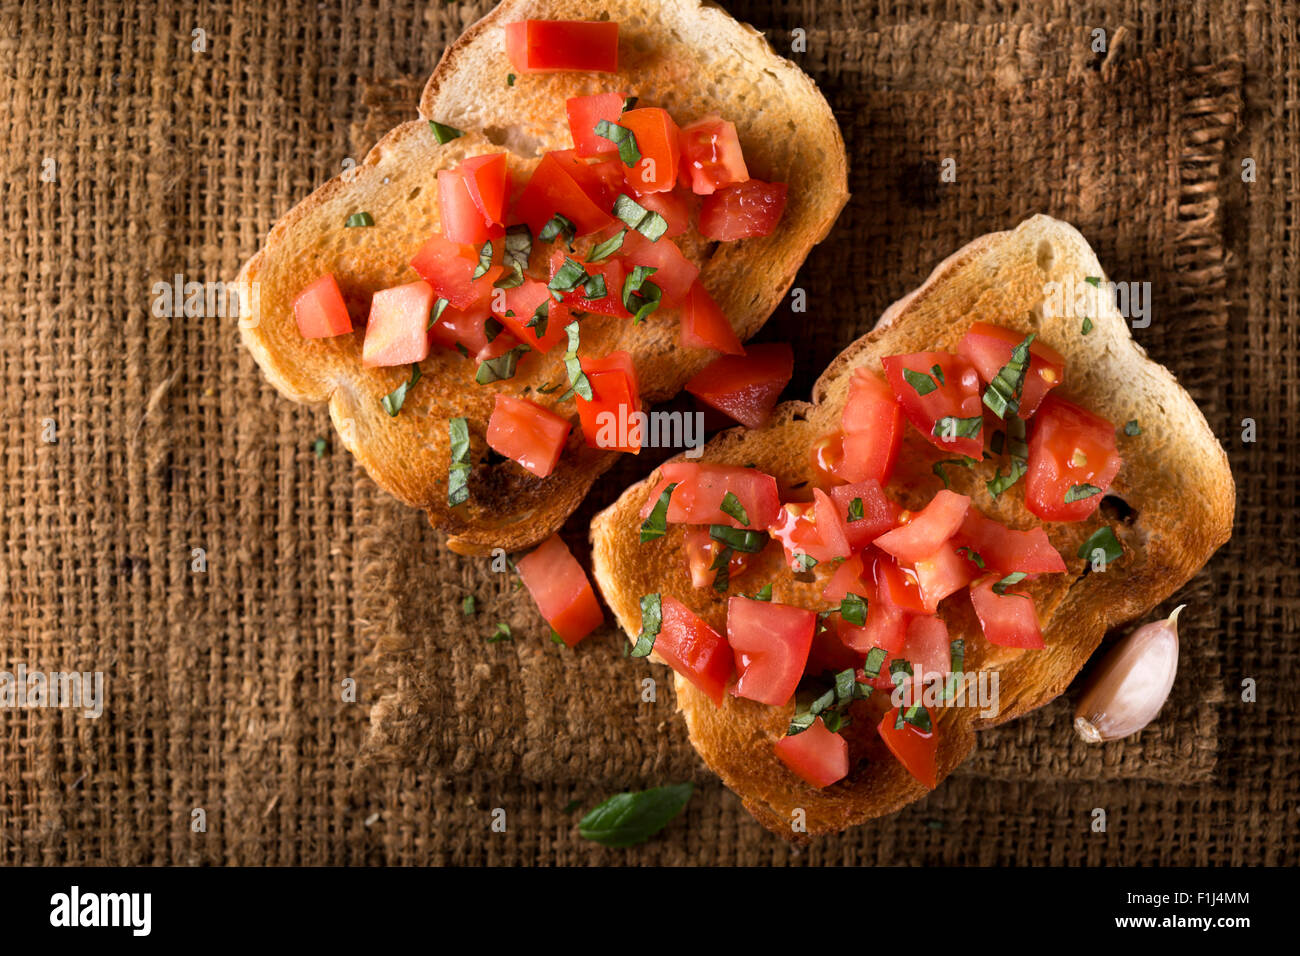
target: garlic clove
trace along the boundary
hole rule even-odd
[[[1142,730],[1156,717],[1169,695],[1177,672],[1178,648],[1177,620],[1185,605],[1179,605],[1166,620],[1153,622],[1140,627],[1116,644],[1105,656],[1080,700],[1075,716],[1075,729],[1086,742],[1095,743],[1123,738]]]

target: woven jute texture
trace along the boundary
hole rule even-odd
[[[797,362],[788,396],[804,396],[821,368],[945,255],[972,237],[1042,210],[1078,225],[1113,279],[1151,283],[1152,323],[1135,337],[1193,393],[1228,452],[1239,487],[1236,537],[1178,597],[1188,603],[1179,683],[1159,722],[1133,740],[1085,749],[1068,728],[1074,693],[1014,725],[984,734],[976,757],[929,798],[893,816],[797,852],[759,828],[693,755],[662,669],[623,658],[612,626],[570,651],[556,646],[512,576],[448,552],[422,516],[385,497],[335,442],[326,411],[280,399],[239,346],[234,317],[164,308],[156,284],[228,281],[280,214],[407,117],[441,48],[491,4],[58,4],[0,5],[0,132],[6,145],[0,188],[4,494],[0,517],[0,670],[103,672],[106,698],[97,720],[68,709],[0,709],[0,860],[7,863],[476,864],[1263,863],[1295,862],[1297,846],[1296,642],[1297,338],[1298,12],[1294,4],[1115,4],[821,3],[730,4],[786,52],[794,29],[806,31],[807,51],[794,56],[820,83],[841,122],[850,154],[853,202],[799,275],[809,313],[778,312],[759,337],[795,341]],[[614,791],[688,779],[700,784],[684,815],[649,845],[606,851],[579,838],[568,804],[590,807]],[[655,464],[647,453],[612,469],[563,532],[581,559],[589,517]],[[486,643],[499,621],[511,625],[514,641]],[[643,678],[657,679],[657,701],[642,702]],[[1107,832],[1091,831],[1096,807],[1107,810]],[[1244,679],[1257,681],[1257,702],[1241,701]],[[956,182],[940,182],[943,160],[955,161]],[[1092,50],[1096,28],[1106,30],[1107,53]],[[1242,441],[1243,418],[1254,421],[1257,441]]]

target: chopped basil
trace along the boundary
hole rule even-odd
[[[1103,526],[1087,539],[1080,547],[1077,553],[1078,557],[1090,561],[1093,552],[1098,549],[1102,550],[1107,563],[1113,562],[1123,555],[1123,549],[1110,526]]]
[[[542,394],[548,394],[560,388],[561,383],[547,383],[546,385],[538,386],[535,390]]]
[[[1027,473],[1028,447],[1025,438],[1026,433],[1025,422],[1016,414],[1007,420],[1006,443],[1006,450],[1009,458],[1007,475],[1003,475],[1000,467],[996,469],[994,478],[985,483],[990,494],[995,498],[1006,491]],[[997,453],[1001,453],[1000,446]]]
[[[510,72],[507,76],[507,83],[508,87],[513,87],[516,79],[516,75]]]
[[[737,497],[728,490],[724,495],[720,507],[722,511],[747,527],[751,524],[745,509]]]
[[[983,421],[982,416],[974,416],[967,418],[959,418],[952,416],[944,416],[937,421],[931,433],[939,437],[945,442],[954,440],[958,438],[974,438],[979,435]],[[953,437],[951,439],[947,437],[950,433]]]
[[[864,626],[867,613],[867,603],[865,599],[854,593],[847,593],[841,602],[840,611],[843,620],[856,626]]]
[[[935,462],[932,467],[932,472],[942,479],[945,489],[950,488],[949,479],[944,468],[945,465],[955,465],[970,468],[976,461],[969,456],[964,455],[959,458],[953,459],[947,459]]]
[[[572,252],[572,241],[577,232],[573,222],[557,212],[543,227],[537,237],[542,241],[551,242],[563,237]]]
[[[721,543],[731,550],[746,553],[757,553],[763,550],[768,541],[767,532],[745,529],[737,529],[727,525],[713,524],[709,526],[710,538]]]
[[[625,99],[621,111],[623,113],[627,112],[635,108],[639,100],[639,96],[630,96]]]
[[[661,289],[654,283],[647,281],[649,276],[656,272],[657,268],[637,265],[625,280],[622,292],[623,306],[633,313],[633,325],[638,324],[646,317],[655,311],[660,303],[662,295]]]
[[[912,665],[908,660],[901,658],[896,658],[890,662],[890,680],[896,684],[900,683],[904,675],[909,678],[915,675]]]
[[[513,347],[501,356],[483,361],[478,367],[476,374],[476,381],[480,384],[489,384],[496,381],[510,379],[515,375],[518,361],[523,355],[531,350],[529,346],[521,343]]]
[[[463,598],[462,605],[462,614],[465,616],[473,616],[476,612],[476,600],[474,594],[468,594]]]
[[[552,292],[563,293],[572,291],[587,281],[589,277],[580,263],[566,256],[562,264],[548,283],[548,287]]]
[[[640,542],[642,543],[662,537],[666,534],[667,526],[666,515],[673,490],[677,487],[677,482],[668,485],[660,495],[650,513],[641,526],[640,531]]]
[[[651,241],[656,241],[666,233],[668,225],[666,219],[658,213],[647,209],[625,194],[619,194],[613,205],[613,214],[626,225]]]
[[[762,587],[752,598],[752,600],[766,602],[772,601],[772,584],[769,582]]]
[[[483,246],[480,248],[477,267],[472,275],[472,280],[476,280],[483,276],[490,269],[494,251],[492,242],[489,240],[484,242]]]
[[[444,144],[464,135],[462,130],[430,120],[429,124],[435,138],[439,144]]]
[[[470,458],[470,443],[467,418],[462,417],[449,419],[450,459],[448,481],[448,506],[454,507],[466,502],[470,498],[468,483],[471,469]]]
[[[905,723],[910,723],[923,733],[932,733],[932,721],[928,710],[922,705],[918,703],[912,705],[905,710],[900,708],[895,725],[895,729],[901,729]]]
[[[463,343],[457,342],[455,347],[462,357],[468,358],[469,354],[467,349]]]
[[[854,522],[859,521],[864,519],[864,509],[862,497],[856,497],[851,500],[848,510],[848,522]]]
[[[1016,414],[1019,410],[1019,401],[1023,394],[1024,380],[1030,364],[1030,347],[1037,333],[1030,333],[1024,340],[1014,347],[1011,358],[990,382],[983,395],[983,403],[1000,418],[1005,419],[1008,414]]]
[[[930,373],[940,385],[945,385],[946,383],[943,372],[940,365],[936,364],[931,367]]]
[[[590,383],[585,373],[582,369],[578,354],[578,350],[580,343],[579,321],[575,320],[565,327],[568,339],[568,348],[564,355],[564,360],[570,383],[570,388],[560,397],[559,401],[565,401],[575,393],[588,401],[593,400],[593,394]]]
[[[986,567],[985,563],[980,554],[967,546],[963,546],[956,549],[956,553],[965,557],[982,570]]]
[[[617,794],[587,813],[578,823],[579,835],[607,847],[621,848],[643,843],[659,831],[681,812],[693,792],[693,784],[685,783],[642,791]]]
[[[710,566],[710,570],[714,570],[716,574],[712,585],[714,589],[721,593],[725,593],[729,589],[730,562],[733,556],[733,549],[725,546],[719,550]]]
[[[1025,572],[1014,572],[1007,575],[992,585],[992,592],[998,595],[1002,596],[1006,594],[1008,588],[1023,581],[1027,575]]]
[[[597,263],[609,257],[620,249],[628,230],[624,229],[609,239],[596,245],[591,251],[587,259],[587,263]]]
[[[888,656],[888,652],[879,647],[873,647],[866,656],[863,666],[864,675],[873,680],[879,676],[881,667]]]
[[[312,449],[317,459],[323,458],[328,448],[328,443],[326,439],[322,437],[317,437],[312,444]]]
[[[495,288],[507,289],[514,288],[522,284],[524,277],[524,269],[528,266],[531,255],[532,245],[531,231],[525,223],[507,227],[504,241],[503,264],[506,270],[505,274],[494,283]]]
[[[1125,435],[1130,436],[1136,436],[1142,433],[1141,427],[1136,419],[1127,421],[1123,429]]]
[[[440,297],[436,299],[432,307],[430,317],[427,327],[429,330],[436,324],[449,304],[448,300]]]
[[[364,227],[369,227],[374,225],[374,220],[369,212],[362,211],[353,214],[348,217],[345,222],[345,228]]]
[[[1102,493],[1102,489],[1092,484],[1083,483],[1073,485],[1067,490],[1064,496],[1064,502],[1068,504],[1077,501],[1086,499]]]
[[[597,272],[597,274],[590,276],[582,286],[583,298],[588,301],[598,300],[607,296],[607,292],[604,275]]]
[[[642,658],[648,656],[651,652],[662,625],[662,612],[661,595],[657,593],[651,593],[643,596],[640,602],[642,625],[634,647],[628,655],[633,658]]]
[[[632,131],[626,128],[602,119],[597,122],[594,128],[595,134],[612,142],[617,146],[620,158],[626,167],[634,167],[642,158],[637,143],[635,135]]]
[[[503,331],[504,327],[501,323],[492,316],[488,316],[484,323],[484,331],[487,342],[490,343]]]
[[[381,399],[381,405],[390,417],[395,417],[401,409],[411,388],[418,382],[421,376],[421,370],[419,364],[412,364],[410,378]]]
[[[949,699],[955,697],[956,691],[964,665],[964,639],[955,639],[950,642],[950,674],[940,699]]]
[[[548,328],[549,317],[550,299],[548,298],[541,301],[524,327],[534,329],[538,340],[545,336]]]
[[[930,375],[909,369],[904,369],[903,375],[908,384],[914,389],[919,396],[924,396],[935,391],[938,387]]]
[[[505,641],[512,641],[512,633],[509,625],[504,622],[498,622],[496,631],[492,636],[487,639],[487,643],[495,643]]]
[[[1085,317],[1082,322],[1081,327],[1081,334],[1086,336],[1091,332],[1094,326],[1091,318]]]
[[[1090,284],[1095,288],[1099,288],[1100,277],[1092,276],[1087,276],[1084,281]]]
[[[1000,467],[996,470],[994,478],[987,481],[986,486],[990,494],[995,498],[1013,486],[1027,471],[1027,464],[1019,459],[1012,459],[1009,464],[1008,473],[1003,475]]]
[[[811,727],[819,716],[828,730],[835,733],[851,724],[846,710],[854,701],[867,699],[873,690],[870,686],[857,680],[856,671],[851,667],[833,675],[829,688],[805,705],[796,706],[796,712],[787,730],[787,735],[796,735]]]
[[[805,573],[809,571],[818,564],[817,559],[803,552],[796,554],[793,564],[795,571],[799,573]]]

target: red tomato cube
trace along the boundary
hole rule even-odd
[[[910,517],[907,524],[885,533],[874,540],[875,546],[889,553],[902,563],[913,563],[932,554],[945,542],[954,535],[962,523],[970,504],[970,498],[945,489],[938,492],[928,505],[921,511]]]
[[[686,678],[718,705],[722,705],[724,692],[733,670],[733,653],[727,641],[683,604],[670,596],[664,595],[661,600],[662,620],[660,633],[655,640],[654,649],[674,671]]]
[[[743,356],[724,355],[713,361],[688,381],[684,388],[705,403],[750,428],[760,428],[766,423],[781,392],[789,382],[793,371],[793,354],[789,343],[749,345]]]
[[[593,396],[590,401],[577,394],[575,398],[587,446],[639,454],[643,437],[635,415],[640,409],[638,385],[632,358],[626,351],[616,351],[603,358],[581,357],[579,361],[591,387]]]
[[[477,305],[486,303],[492,291],[494,283],[505,270],[499,265],[492,265],[485,274],[476,280],[471,277],[478,267],[478,250],[450,241],[442,235],[436,234],[428,240],[411,261],[411,265],[432,287],[436,296],[447,299],[450,305],[459,310],[469,310]]]
[[[305,338],[328,338],[352,331],[352,322],[333,273],[325,273],[302,290],[294,299],[293,312],[301,335]]]
[[[816,624],[816,613],[802,608],[771,602],[758,601],[735,595],[728,602],[727,637],[734,654],[739,677],[734,694],[772,706],[784,706],[794,694],[808,657]]]
[[[655,272],[648,279],[662,290],[664,305],[678,305],[685,303],[692,287],[699,275],[699,268],[683,255],[677,245],[671,240],[664,238],[652,242],[633,230],[629,230],[624,239],[621,251],[628,273],[637,265],[654,268]]]
[[[1055,396],[1048,396],[1040,405],[1028,443],[1029,452],[1025,491],[1026,508],[1045,521],[1082,521],[1094,513],[1123,462],[1117,451],[1114,425],[1105,419]]]
[[[570,98],[566,99],[566,112],[568,116],[570,129],[577,155],[581,157],[590,157],[617,152],[617,145],[610,140],[595,133],[595,127],[602,120],[618,125],[628,94],[610,92]]]
[[[500,224],[504,222],[506,202],[510,189],[510,179],[505,153],[496,153],[477,156],[464,160],[458,168],[462,175],[470,197],[487,224]]]
[[[464,172],[460,169],[439,171],[437,177],[439,194],[440,226],[442,232],[450,241],[479,247],[493,235],[493,229],[471,197]]]
[[[690,193],[686,193],[679,187],[672,191],[654,192],[638,194],[633,197],[639,205],[650,211],[655,212],[663,217],[667,226],[662,238],[674,238],[686,233],[690,228],[691,209],[688,200]]]
[[[776,742],[775,748],[777,755],[790,770],[813,787],[824,788],[846,777],[849,770],[848,747],[847,742],[842,736],[827,729],[819,716],[809,728],[796,735],[787,735]]]
[[[363,346],[362,367],[393,366],[419,363],[427,357],[429,349],[428,326],[434,297],[432,288],[427,282],[421,280],[378,291],[373,296]]]
[[[596,203],[565,167],[565,161],[554,154],[546,154],[538,164],[515,205],[515,212],[522,221],[528,224],[534,236],[538,235],[546,224],[558,213],[574,224],[577,235],[586,235],[611,225],[615,220],[606,209]]]
[[[489,420],[486,436],[487,444],[494,450],[517,463],[541,479],[551,474],[563,450],[571,428],[569,421],[535,403],[497,392],[494,410]]]
[[[891,752],[916,779],[929,789],[937,787],[937,770],[936,766],[937,738],[934,732],[923,732],[910,722],[904,722],[901,728],[896,729],[898,708],[893,708],[885,715],[878,727],[879,735]]]
[[[876,538],[895,526],[900,509],[884,493],[879,482],[873,478],[851,484],[835,486],[830,491],[830,495],[845,518],[848,543],[852,551],[859,551]],[[851,520],[850,514],[854,499],[861,502],[862,518]]]
[[[641,158],[633,166],[624,168],[624,178],[628,187],[639,193],[651,193],[671,190],[676,184],[680,158],[679,129],[667,111],[660,108],[638,108],[623,113],[618,123],[634,135]]]
[[[565,327],[571,320],[571,313],[565,304],[554,301],[545,283],[526,277],[521,284],[511,289],[501,290],[502,294],[496,297],[496,306],[492,311],[502,324],[508,328],[517,339],[541,353],[548,352],[558,344],[567,340]],[[537,325],[528,326],[542,306],[546,307],[545,332],[540,337],[537,333],[543,322],[539,317]]]
[[[1045,646],[1032,597],[1022,592],[1006,591],[1002,596],[993,591],[993,587],[999,580],[999,575],[988,575],[971,586],[971,601],[984,633],[985,638],[991,643],[1002,646],[1039,649]]]
[[[744,350],[728,319],[698,279],[691,286],[682,318],[680,338],[683,345],[711,349],[730,355],[745,355]]]
[[[670,498],[666,519],[669,523],[702,524],[725,524],[735,527],[766,528],[776,520],[781,509],[778,486],[775,477],[750,468],[677,461],[660,466],[661,480],[654,489],[642,514],[646,518],[669,483],[676,485]],[[747,526],[721,510],[721,503],[729,491],[736,497],[749,518]]]
[[[724,187],[748,181],[749,176],[734,124],[723,120],[716,116],[710,116],[683,127],[680,134],[683,170],[689,172],[689,184],[695,194],[709,195]]]
[[[618,22],[605,21],[525,20],[506,24],[506,53],[513,67],[520,73],[554,72],[569,70],[607,72],[616,72],[618,68]]]
[[[1066,571],[1066,565],[1060,554],[1051,543],[1044,529],[1040,526],[1024,531],[1013,530],[982,514],[972,507],[968,511],[954,539],[956,545],[966,547],[978,554],[987,568],[1008,574],[1013,572],[1036,573],[1057,573]]]
[[[861,366],[853,372],[850,379],[849,394],[842,416],[842,457],[836,468],[837,476],[852,483],[874,479],[884,486],[892,475],[902,437],[902,411],[892,390],[887,383]]]
[[[783,183],[766,183],[752,179],[725,187],[706,197],[701,205],[698,231],[706,238],[721,241],[729,241],[771,235],[782,215],[786,204],[787,186]]]
[[[957,352],[971,362],[984,382],[991,382],[1011,359],[1014,349],[1027,336],[1002,327],[977,321],[970,328],[957,347]],[[1018,414],[1023,419],[1028,419],[1035,411],[1049,390],[1064,382],[1065,361],[1063,356],[1036,337],[1030,346],[1030,364],[1025,376]]]
[[[568,647],[574,646],[603,622],[603,615],[587,575],[559,536],[554,535],[515,564],[520,576],[542,615]]]

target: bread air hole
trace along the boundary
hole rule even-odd
[[[1036,329],[1040,329],[1044,318],[1044,302],[1039,302],[1032,307],[1026,314],[1026,321],[1031,328]]]
[[[1050,272],[1055,260],[1055,251],[1053,246],[1050,241],[1044,240],[1039,243],[1037,254],[1037,263],[1040,270],[1044,272]]]
[[[1132,526],[1136,521],[1139,513],[1126,500],[1116,495],[1105,495],[1099,507],[1099,511],[1109,522],[1122,524],[1126,526]]]

